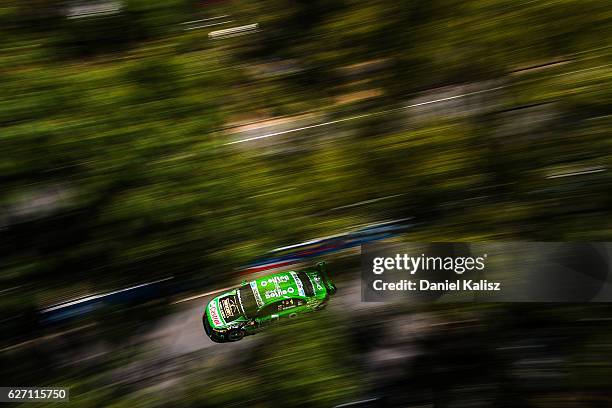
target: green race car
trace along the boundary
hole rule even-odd
[[[245,335],[253,334],[272,323],[293,318],[308,312],[322,309],[337,289],[326,273],[325,262],[320,262],[313,268],[301,270],[281,272],[256,279],[214,298],[207,304],[203,317],[203,323],[206,334],[215,342],[229,342],[241,340]]]

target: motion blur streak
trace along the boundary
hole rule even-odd
[[[240,140],[226,143],[228,145],[250,141],[275,136],[291,133],[333,124],[360,119],[376,115],[380,115],[395,112],[399,109],[392,109],[384,111],[361,115],[354,116],[347,118],[322,123],[288,130]],[[436,100],[418,103],[406,106],[402,109],[406,109],[431,104],[474,95],[485,92],[488,92],[504,88],[505,87],[497,87],[495,88],[478,91],[466,94],[443,98]]]
[[[612,402],[612,310],[606,305],[444,305],[416,306],[360,303],[358,244],[369,239],[399,242],[512,241],[609,241],[612,237],[612,137],[612,31],[610,2],[598,0],[399,0],[272,0],[5,0],[0,2],[0,371],[3,386],[70,386],[71,405],[116,407],[285,406],[453,406],[562,407],[609,406]],[[221,288],[232,287],[269,267],[284,267],[326,259],[338,292],[325,311],[232,344],[211,344],[201,327],[204,304]],[[409,219],[410,228],[397,229],[388,221]]]

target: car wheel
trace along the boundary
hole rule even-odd
[[[219,338],[215,336],[211,336],[209,337],[213,342],[218,343],[222,343],[226,342],[224,340]]]
[[[232,342],[241,340],[245,335],[245,331],[241,329],[233,329],[228,332],[227,336],[228,340]]]

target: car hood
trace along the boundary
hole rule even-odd
[[[243,312],[239,297],[236,292],[219,297],[218,300],[219,310],[226,324],[231,323],[244,316]]]
[[[236,290],[223,294],[213,299],[208,303],[206,311],[209,321],[214,328],[226,328],[236,322],[245,319],[241,303]]]

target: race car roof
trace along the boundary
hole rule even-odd
[[[293,271],[289,271],[266,276],[252,281],[249,284],[253,291],[258,307],[261,307],[279,300],[294,298],[299,297],[303,298],[307,297],[305,292],[303,283],[299,278],[297,273]]]

